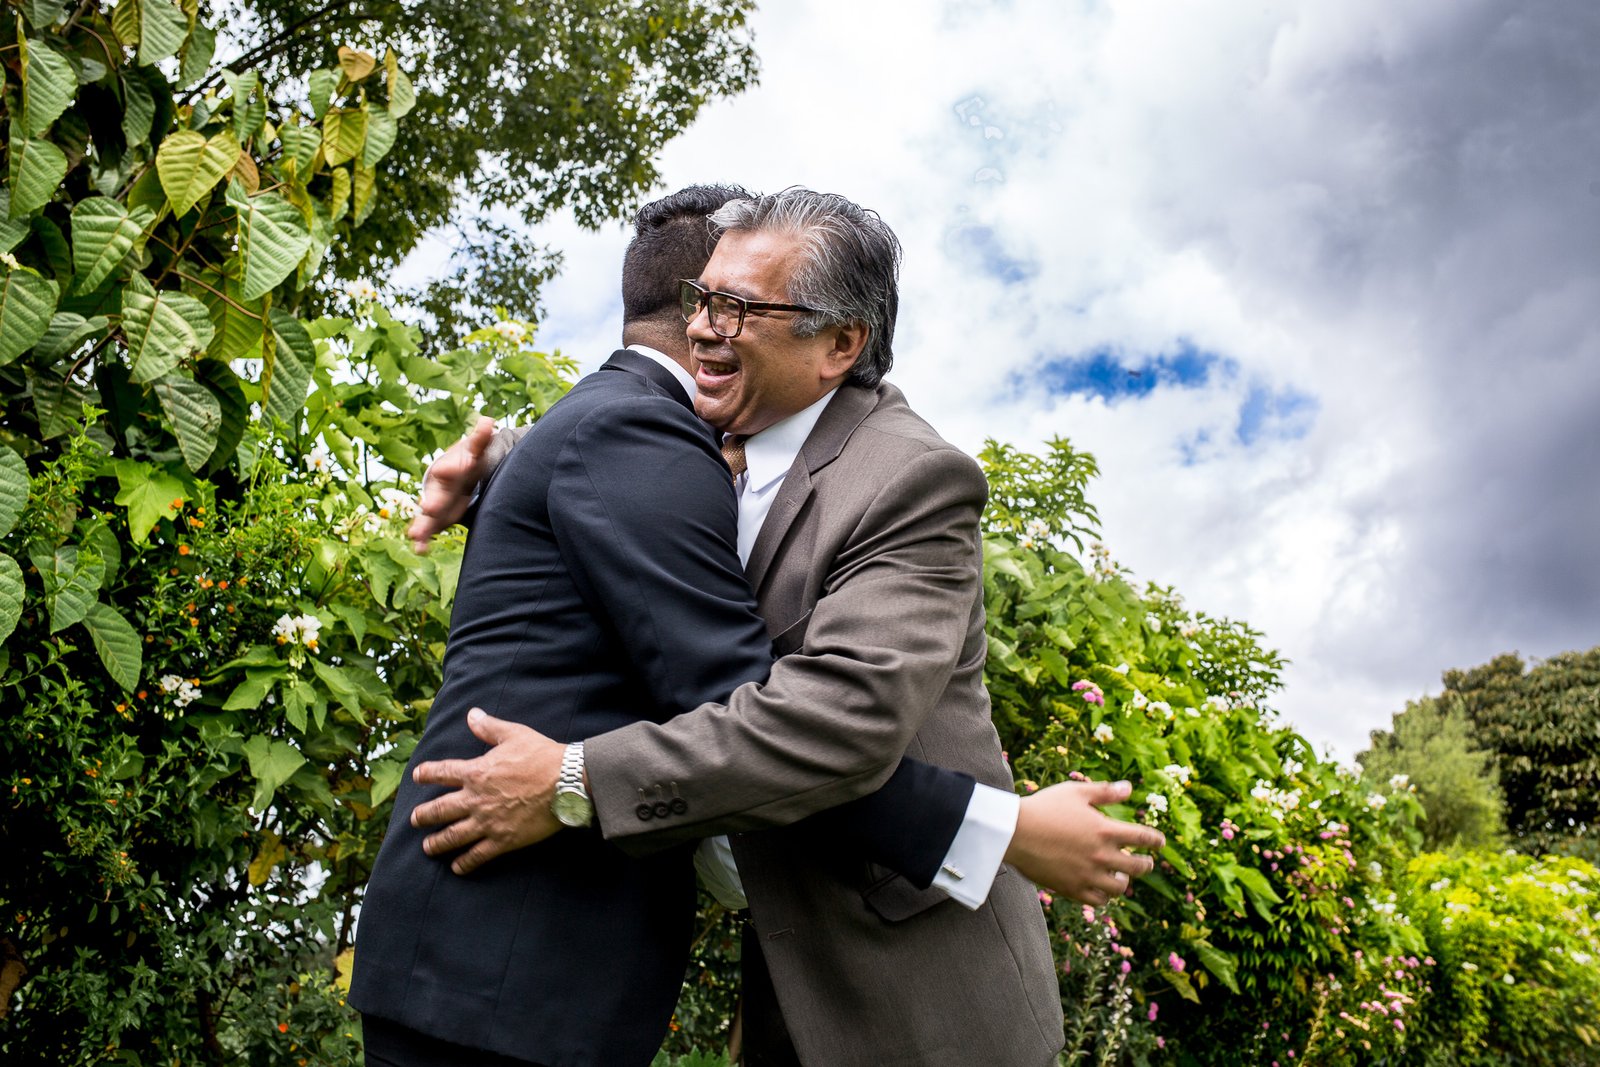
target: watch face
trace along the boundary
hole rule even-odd
[[[589,798],[576,791],[557,791],[552,803],[552,810],[559,822],[568,827],[585,827],[591,824],[593,813],[593,805]]]

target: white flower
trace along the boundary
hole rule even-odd
[[[176,706],[180,708],[185,707],[200,696],[200,687],[185,679],[179,686],[174,699]]]
[[[1129,663],[1124,662],[1115,668],[1113,668],[1113,672],[1123,675],[1128,674],[1131,669]]]
[[[1186,707],[1184,710],[1185,715],[1192,718],[1199,718],[1201,713],[1198,709],[1191,707]]]
[[[1024,535],[1018,539],[1018,546],[1025,550],[1033,550],[1038,547],[1038,543],[1032,536]]]
[[[1462,970],[1470,973],[1478,971],[1480,967],[1470,962],[1463,962],[1461,966]]]
[[[0,263],[13,270],[20,269],[21,265],[14,255],[8,252],[4,253],[0,253]]]
[[[1382,794],[1374,792],[1368,795],[1366,802],[1369,807],[1376,811],[1384,808],[1387,802],[1387,798]]]
[[[1111,725],[1107,723],[1103,723],[1095,728],[1092,735],[1094,740],[1103,744],[1111,742],[1114,738],[1114,731]]]
[[[1148,698],[1140,691],[1136,689],[1134,694],[1130,702],[1132,708],[1136,710],[1141,710],[1149,706]]]
[[[181,688],[184,683],[184,679],[174,674],[168,674],[162,676],[158,682],[163,692],[171,693]]]
[[[294,616],[283,614],[274,625],[270,634],[277,639],[279,644],[298,644],[310,649],[316,649],[322,623],[316,616],[305,614]]]
[[[351,299],[360,303],[370,303],[377,300],[379,296],[379,292],[371,282],[365,279],[360,279],[346,284],[345,292]]]
[[[1586,965],[1590,962],[1592,958],[1590,954],[1582,951],[1575,951],[1571,953],[1569,958],[1580,965]]]
[[[379,517],[384,518],[396,517],[407,520],[415,518],[418,513],[418,505],[416,499],[403,491],[391,488],[385,488],[378,491],[383,503],[378,512]]]
[[[1207,697],[1204,703],[1207,708],[1221,712],[1226,712],[1229,708],[1228,700],[1220,695],[1212,695]]]
[[[303,457],[303,461],[308,471],[319,474],[328,473],[330,468],[330,457],[324,449],[317,447]]]
[[[1043,539],[1049,537],[1050,529],[1047,523],[1039,519],[1032,519],[1027,523],[1025,528],[1028,535],[1034,538]]]
[[[1300,772],[1304,768],[1304,764],[1291,758],[1286,758],[1283,767],[1284,774],[1287,776],[1292,776]]]
[[[1409,783],[1409,776],[1406,774],[1397,774],[1392,777],[1389,782],[1391,789],[1397,790],[1406,788]]]
[[[524,324],[515,320],[503,320],[495,324],[493,328],[500,337],[514,344],[520,344],[526,339],[528,332]]]
[[[1194,772],[1192,768],[1186,765],[1170,764],[1163,768],[1163,773],[1182,785],[1188,785]]]
[[[1512,974],[1507,973],[1502,976],[1501,980],[1504,984],[1513,985],[1517,982]]]
[[[1273,795],[1273,790],[1270,784],[1264,780],[1258,780],[1250,792],[1251,797],[1259,801],[1266,801]]]
[[[1146,798],[1146,803],[1151,810],[1162,813],[1167,813],[1169,806],[1169,802],[1165,795],[1158,793],[1149,793]]]
[[[1146,625],[1156,632],[1160,632],[1162,628],[1162,622],[1160,618],[1153,613],[1147,613],[1145,620]]]
[[[1174,717],[1174,712],[1168,703],[1161,701],[1150,703],[1149,707],[1152,712],[1159,712],[1166,720],[1171,721]]]
[[[1191,624],[1186,624],[1181,626],[1179,632],[1181,637],[1185,639],[1191,639],[1199,633],[1199,628]]]

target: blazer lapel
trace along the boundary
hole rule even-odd
[[[812,475],[837,458],[851,435],[880,401],[880,394],[894,387],[886,385],[875,391],[852,385],[840,387],[825,408],[789,470],[758,535],[746,567],[746,574],[752,588],[759,596],[763,581],[775,557],[777,549],[813,491]]]
[[[660,387],[683,406],[693,411],[693,403],[681,384],[668,370],[649,358],[631,350],[623,349],[614,352],[600,370],[617,370],[635,373],[648,379]]]

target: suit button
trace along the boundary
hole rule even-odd
[[[656,818],[665,818],[672,813],[670,805],[664,801],[657,801],[653,807],[653,813]]]
[[[647,803],[642,803],[636,807],[637,818],[642,821],[648,821],[654,817],[654,813],[651,805]]]
[[[688,809],[687,801],[680,797],[675,797],[670,804],[670,809],[673,814],[681,815],[686,813]]]

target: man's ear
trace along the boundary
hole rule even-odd
[[[870,336],[870,327],[862,322],[853,322],[829,328],[831,346],[824,359],[823,378],[827,381],[836,384],[848,376],[862,352]]]

